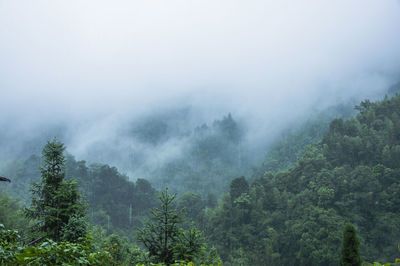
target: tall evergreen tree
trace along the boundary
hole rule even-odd
[[[357,266],[361,265],[361,260],[359,252],[359,239],[358,239],[355,227],[350,223],[347,223],[344,230],[343,237],[343,242],[341,252],[340,266]]]
[[[63,154],[65,149],[63,144],[54,139],[53,141],[47,143],[42,151],[43,165],[40,166],[41,176],[39,183],[33,183],[31,188],[32,196],[31,206],[25,210],[26,216],[31,219],[37,219],[38,223],[34,226],[33,230],[42,233],[44,237],[52,239],[56,241],[63,240],[75,241],[79,236],[83,236],[87,230],[82,230],[83,219],[85,214],[84,211],[84,206],[80,199],[80,195],[77,187],[77,183],[73,181],[64,181],[65,173],[65,158]],[[74,227],[77,223],[78,219],[80,225],[79,234],[72,233]],[[74,222],[69,224],[70,220]]]
[[[175,245],[177,241],[179,233],[179,229],[178,224],[182,223],[182,219],[178,212],[172,205],[176,195],[169,195],[167,190],[164,190],[160,196],[161,205],[161,209],[156,208],[151,210],[152,218],[144,227],[138,231],[138,240],[149,250],[150,256],[154,257],[156,261],[154,262],[163,262],[169,264],[174,262],[173,254]]]
[[[167,189],[162,192],[159,198],[161,202],[161,208],[155,208],[151,210],[151,220],[147,221],[143,228],[139,229],[137,233],[138,240],[146,247],[153,262],[157,263],[162,262],[166,263],[168,265],[172,264],[176,260],[191,260],[197,256],[204,248],[202,233],[200,232],[194,227],[186,231],[182,229],[181,225],[183,222],[183,215],[175,209],[173,202],[177,194],[171,195],[168,194],[168,190]]]

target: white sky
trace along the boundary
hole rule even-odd
[[[381,90],[400,76],[400,3],[395,0],[170,0],[67,0],[0,0],[0,111],[3,117],[19,118],[34,117],[39,119],[65,115],[77,118],[115,112],[130,112],[156,106],[161,102],[185,101],[200,105],[226,106],[250,113],[262,113],[273,110],[277,114],[291,115],[287,108],[305,108],[322,98],[351,96]]]

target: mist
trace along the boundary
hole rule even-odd
[[[180,156],[188,140],[186,133],[205,123],[209,124],[229,113],[246,128],[246,144],[250,147],[266,147],[282,130],[320,110],[338,104],[382,97],[389,86],[400,79],[400,3],[394,0],[285,1],[184,1],[180,0],[164,1],[14,1],[0,0],[0,124],[3,130],[1,159],[17,156],[21,151],[38,152],[41,146],[35,143],[39,138],[42,142],[56,136],[65,142],[69,152],[80,159],[114,164],[136,179],[142,173],[136,173],[129,161],[139,150],[145,158],[156,158],[158,164]],[[164,141],[158,145],[149,145],[128,137],[128,132],[144,118],[167,113],[178,114],[184,109],[187,114],[172,121],[176,130]],[[154,160],[150,160],[147,165],[155,164]]]

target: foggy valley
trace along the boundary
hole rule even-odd
[[[400,186],[400,2],[395,0],[308,1],[198,1],[194,0],[146,1],[22,1],[0,0],[0,174],[12,182],[0,182],[0,237],[8,240],[0,243],[0,264],[16,265],[30,262],[34,265],[57,264],[55,258],[63,258],[68,265],[157,265],[183,262],[188,265],[295,265],[374,265],[369,263],[394,261],[399,257],[400,221],[398,209]],[[154,230],[162,220],[155,209],[168,201],[173,212],[161,214],[175,218],[170,240],[153,241],[167,231]],[[346,258],[345,231],[357,230],[360,245],[356,247],[357,258]],[[62,248],[68,242],[77,250],[86,250],[78,260]],[[42,242],[54,253],[45,256],[39,248]]]

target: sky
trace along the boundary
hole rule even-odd
[[[31,126],[54,122],[73,121],[77,124],[93,123],[82,135],[100,131],[115,123],[114,117],[126,117],[174,105],[191,105],[203,110],[206,115],[215,117],[228,112],[257,121],[263,118],[267,127],[279,120],[291,121],[300,113],[308,112],[317,106],[329,105],[351,98],[364,98],[379,95],[392,84],[400,80],[400,2],[396,0],[221,0],[115,0],[111,1],[99,0],[0,0],[0,123],[11,125],[17,125],[27,131]]]

